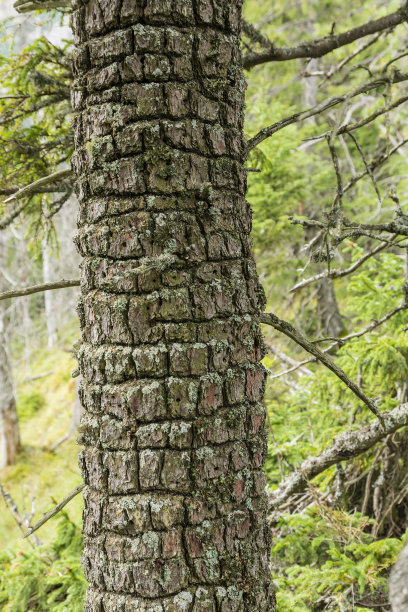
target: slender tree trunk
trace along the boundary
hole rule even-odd
[[[19,428],[15,397],[14,391],[12,367],[9,352],[9,339],[7,331],[7,301],[1,301],[0,304],[0,469],[15,463],[20,447],[20,439]],[[0,242],[0,266],[6,266],[6,261],[5,244]],[[6,290],[2,279],[0,276],[0,290]]]
[[[343,319],[340,313],[332,279],[326,278],[317,282],[317,313],[321,334],[336,337],[341,336],[341,333],[345,331],[345,327]]]
[[[48,347],[51,348],[56,344],[57,340],[58,323],[57,320],[58,314],[55,302],[53,290],[44,293],[45,312],[47,329],[48,343]],[[52,282],[52,262],[51,258],[50,247],[46,239],[44,239],[42,247],[43,265],[43,275],[44,283]]]
[[[85,483],[84,566],[89,585],[85,609],[89,611],[208,611],[273,612],[274,599],[269,570],[270,537],[266,522],[265,478],[262,469],[266,450],[264,396],[265,371],[259,362],[264,350],[258,320],[264,301],[251,252],[249,236],[251,213],[245,200],[246,182],[243,135],[244,82],[240,54],[241,0],[91,0],[74,2],[73,25],[77,47],[72,101],[75,108],[76,153],[73,161],[81,209],[77,244],[82,256],[82,295],[79,310],[84,342],[77,355],[82,376],[81,397],[84,409],[81,426],[84,448],[80,460]]]

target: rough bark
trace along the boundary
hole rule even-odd
[[[405,545],[392,571],[389,583],[390,597],[390,601],[393,612],[408,612],[408,584],[407,580],[408,574],[407,570],[408,566],[408,544]]]
[[[77,49],[74,60],[76,77],[72,94],[75,117],[76,152],[73,161],[80,211],[77,244],[83,259],[79,312],[84,342],[78,352],[83,410],[81,468],[86,485],[84,520],[84,566],[89,585],[85,611],[272,612],[275,605],[269,570],[270,537],[266,522],[265,478],[262,469],[266,451],[264,396],[265,371],[259,362],[264,350],[258,319],[265,302],[257,277],[249,240],[251,212],[245,198],[243,122],[244,89],[240,52],[241,0],[101,0],[74,2],[73,26]]]

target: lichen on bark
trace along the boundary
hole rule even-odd
[[[266,523],[265,479],[262,468],[266,453],[264,391],[263,345],[258,320],[265,303],[250,248],[251,211],[245,199],[243,117],[245,84],[241,67],[240,44],[241,0],[75,0],[72,20],[76,46],[72,95],[76,149],[73,162],[80,208],[77,245],[82,257],[82,295],[78,309],[84,339],[78,355],[83,380],[80,391],[83,407],[81,468],[86,485],[84,519],[84,566],[89,585],[85,609],[89,611],[273,612],[274,600],[269,571],[270,537]]]

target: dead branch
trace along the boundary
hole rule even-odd
[[[62,8],[71,7],[71,0],[17,0],[14,4],[14,8],[20,13],[24,13],[33,11],[38,10],[48,10],[56,8]]]
[[[328,337],[323,338],[313,341],[314,344],[331,341],[335,343],[328,349],[330,350],[335,347],[336,344],[342,345],[348,341],[352,339],[360,337],[372,331],[376,328],[380,326],[384,323],[391,319],[397,313],[407,309],[408,305],[405,303],[401,305],[396,307],[389,312],[380,319],[375,321],[363,329],[358,332],[353,333],[343,337],[342,338]]]
[[[345,101],[378,88],[388,83],[395,84],[408,80],[408,75],[397,71],[391,76],[383,74],[360,85],[346,94],[334,96],[324,101],[309,109],[296,113],[260,130],[255,136],[247,141],[247,150],[248,152],[280,130],[288,126],[324,112],[333,107]]]
[[[66,170],[61,170],[41,178],[26,186],[20,189],[4,201],[4,203],[8,203],[12,201],[20,199],[35,192],[38,188],[42,187],[51,183],[57,183],[66,178],[70,177],[72,173],[71,169],[64,169]]]
[[[75,279],[66,280],[62,280],[53,282],[29,287],[24,288],[17,290],[13,290],[1,293],[0,294],[0,301],[6,299],[25,296],[41,292],[58,289],[64,288],[75,287],[80,285],[80,281]]]
[[[408,9],[405,2],[402,7],[395,12],[342,33],[336,34],[313,40],[302,43],[293,47],[274,47],[270,50],[264,53],[250,53],[243,57],[243,62],[244,68],[250,69],[257,65],[273,61],[285,61],[302,58],[319,58],[339,48],[365,37],[394,27],[408,20]]]
[[[376,111],[367,117],[358,121],[352,123],[348,123],[339,127],[336,133],[339,135],[349,133],[369,124],[379,117],[397,108],[403,104],[408,101],[408,96],[402,96],[396,100],[391,104],[383,108]],[[321,140],[330,135],[330,131],[318,136],[314,136],[307,139],[307,141],[314,141]]]
[[[0,492],[3,498],[6,505],[10,511],[14,519],[20,530],[24,533],[26,528],[29,527],[30,529],[30,521],[25,518],[21,516],[16,503],[10,494],[4,488],[0,483]],[[39,539],[33,534],[33,540],[29,543],[34,547],[39,546],[41,543]]]
[[[270,325],[280,332],[284,334],[295,342],[322,363],[340,379],[377,417],[382,424],[382,417],[377,408],[376,403],[365,394],[358,385],[351,380],[342,369],[335,364],[328,355],[322,351],[299,331],[289,323],[280,319],[274,313],[265,313],[261,315],[260,320],[262,323]]]
[[[330,279],[340,278],[352,273],[357,269],[364,263],[369,259],[386,248],[389,244],[385,242],[379,245],[367,253],[347,268],[342,270],[338,269],[330,270],[330,274],[326,271],[315,275],[307,279],[302,280],[289,290],[290,293],[302,288],[323,278],[332,278]]]
[[[303,490],[307,485],[309,481],[333,465],[360,455],[370,449],[387,435],[391,434],[400,428],[408,425],[408,402],[382,415],[383,425],[376,421],[358,430],[342,433],[334,440],[331,446],[316,457],[309,457],[275,490],[269,493],[269,503],[271,510],[278,508],[294,494]]]
[[[44,514],[42,518],[34,525],[29,527],[28,531],[24,534],[23,538],[26,538],[30,536],[64,508],[69,502],[73,499],[84,489],[85,485],[86,484],[82,483],[76,487],[60,502],[51,510]]]

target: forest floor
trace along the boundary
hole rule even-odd
[[[75,381],[70,377],[77,364],[67,349],[72,345],[72,338],[64,338],[64,347],[49,349],[41,345],[31,356],[29,380],[24,366],[16,369],[17,408],[19,413],[22,450],[15,465],[0,471],[0,483],[16,502],[20,515],[30,515],[34,503],[35,513],[31,523],[36,522],[44,513],[55,505],[55,500],[60,501],[81,481],[77,460],[78,450],[75,432],[52,451],[53,446],[69,432],[75,399]],[[5,508],[4,500],[0,500],[2,519],[0,523],[0,552],[9,548],[26,550],[29,545],[28,540],[23,540],[21,531],[17,525],[10,510]],[[82,508],[82,497],[78,496],[66,507],[70,517],[75,523],[80,523]],[[46,542],[54,538],[57,522],[52,520],[37,533],[40,540]],[[35,380],[32,379],[45,373],[50,373]]]

